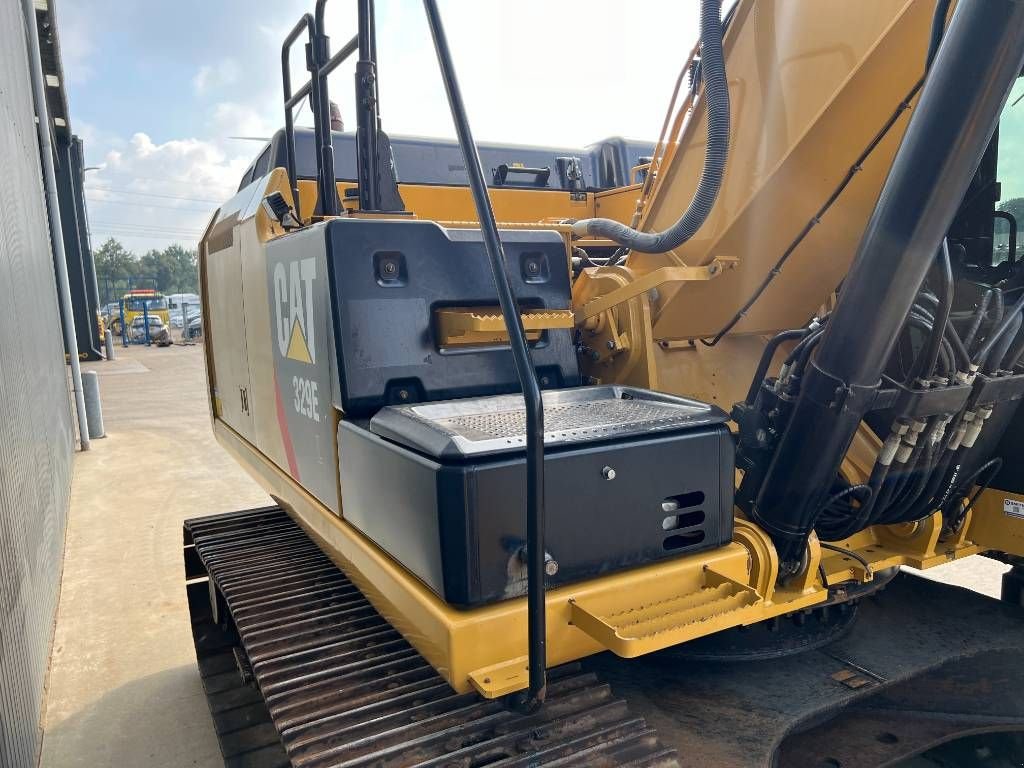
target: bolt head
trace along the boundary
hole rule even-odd
[[[616,479],[616,472],[613,468],[609,466],[605,466],[601,471],[602,477],[606,480],[610,481]]]
[[[546,575],[550,576],[554,576],[558,573],[559,567],[558,563],[554,559],[550,559],[545,562],[544,568]]]
[[[398,392],[398,396],[400,400],[404,401],[408,400],[410,396],[408,390],[403,389]]]

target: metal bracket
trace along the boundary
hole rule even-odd
[[[663,267],[646,274],[608,293],[591,300],[575,311],[575,317],[577,325],[641,294],[669,283],[711,280],[723,273],[727,266],[733,266],[737,260],[732,258],[720,257],[706,265],[700,266],[690,266],[680,265]]]

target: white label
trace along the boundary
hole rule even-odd
[[[296,412],[318,423],[320,422],[318,391],[317,382],[299,377],[293,376],[294,401],[293,406]]]
[[[1006,498],[1003,504],[1004,514],[1008,516],[1024,519],[1024,502],[1012,499]]]

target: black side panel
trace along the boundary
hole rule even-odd
[[[455,351],[440,349],[434,322],[435,311],[442,307],[497,306],[496,290],[477,230],[445,230],[432,222],[355,220],[337,219],[326,225],[327,257],[340,384],[340,406],[348,415],[369,413],[385,405],[520,391],[508,345]],[[564,244],[556,233],[516,231],[503,236],[513,290],[524,309],[569,309],[570,287]],[[532,347],[533,360],[544,387],[578,386],[579,374],[570,329],[546,331]],[[528,277],[523,264],[540,260],[539,276]]]
[[[655,437],[550,451],[546,454],[546,549],[558,565],[557,573],[545,580],[550,588],[673,557],[722,546],[731,540],[733,520],[733,450],[730,432],[722,426],[696,429]],[[525,543],[525,463],[523,455],[465,463],[439,463],[381,438],[347,420],[339,424],[340,477],[345,518],[448,602],[462,607],[486,604],[526,594],[525,570],[519,554]],[[679,508],[666,512],[664,502],[675,502]]]

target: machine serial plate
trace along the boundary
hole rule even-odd
[[[706,403],[636,388],[616,386],[597,386],[544,392],[545,446],[592,442],[724,423],[728,418],[724,411]],[[501,395],[385,408],[372,419],[370,429],[376,434],[438,458],[478,456],[522,450],[526,443],[526,415],[522,395]]]

